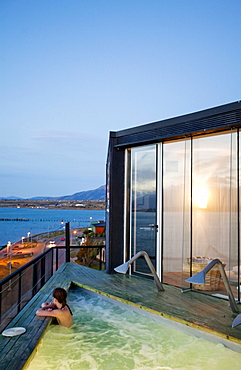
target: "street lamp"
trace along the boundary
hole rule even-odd
[[[77,231],[75,230],[71,232],[71,245],[73,245],[74,241],[76,241],[76,237]],[[74,235],[75,237],[75,238],[73,237]]]
[[[31,247],[31,253],[30,251],[32,257],[32,234],[31,236],[31,240],[30,240],[30,236],[31,232],[29,232],[27,233],[28,237],[28,244],[30,242],[30,247],[31,245],[30,249]]]
[[[12,268],[12,261],[11,248],[11,244],[10,240],[7,244],[7,253],[9,256],[9,261],[10,261],[8,265],[9,267],[9,271],[11,276]],[[9,287],[8,289],[10,292],[11,288],[11,280],[9,280]]]
[[[11,247],[11,242],[9,241],[7,245],[7,253],[9,257],[9,263],[10,275],[12,271],[12,262]]]
[[[76,244],[76,239],[77,231],[75,230],[74,229],[73,233],[75,237],[75,242]]]

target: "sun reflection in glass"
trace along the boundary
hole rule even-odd
[[[193,190],[193,199],[194,205],[198,207],[203,209],[207,208],[208,202],[209,193],[207,188],[206,186],[202,184],[199,184],[195,186]]]

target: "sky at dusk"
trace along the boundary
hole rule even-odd
[[[0,0],[0,120],[1,124],[0,147],[0,197],[17,196],[25,198],[37,196],[60,196],[97,188],[105,183],[105,171],[109,131],[115,131],[197,111],[236,101],[241,99],[241,20],[241,0],[53,0]]]

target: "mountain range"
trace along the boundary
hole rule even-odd
[[[40,197],[42,196],[30,198],[22,198],[14,196],[6,197],[0,197],[0,199],[13,200],[29,199],[32,200],[48,200],[46,199],[55,200],[105,200],[106,198],[106,185],[103,185],[96,189],[85,191],[75,193],[71,195],[67,195],[58,197],[50,197],[46,196]]]

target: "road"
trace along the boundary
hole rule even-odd
[[[54,246],[65,246],[65,240],[64,236],[57,236],[49,238],[45,235],[38,235],[37,242],[33,243],[29,242],[22,243],[22,240],[12,244],[11,247],[7,247],[1,250],[0,251],[0,280],[1,280],[17,269],[24,265],[36,257],[44,252],[45,250]],[[71,245],[77,245],[77,237],[82,235],[82,230],[71,232]]]

